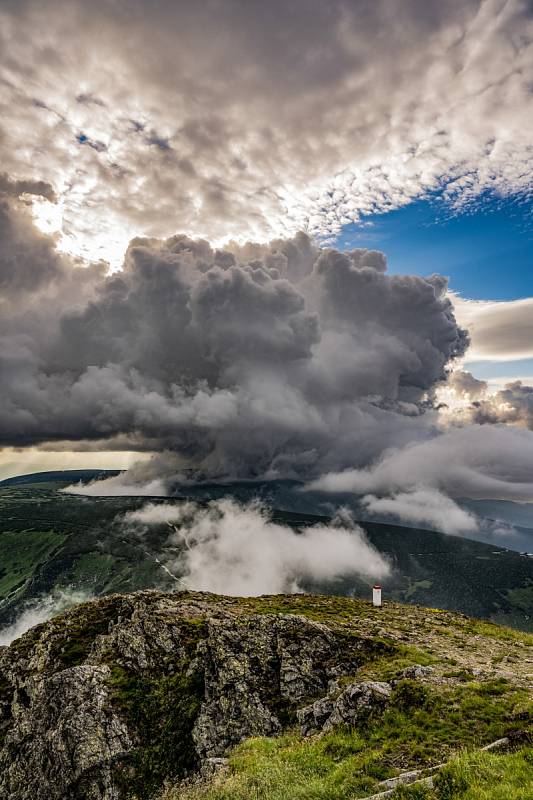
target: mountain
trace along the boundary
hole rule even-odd
[[[120,474],[120,470],[88,469],[78,470],[59,470],[25,474],[0,480],[0,489],[13,486],[38,484],[45,483],[62,483],[66,484],[80,482],[85,483],[96,480],[111,477]]]
[[[31,630],[0,652],[0,797],[21,800],[157,800],[163,790],[166,800],[208,800],[358,798],[377,793],[400,780],[419,780],[436,793],[397,796],[446,798],[467,797],[468,770],[442,764],[466,749],[479,777],[484,756],[476,751],[496,741],[516,751],[500,758],[498,782],[516,781],[526,774],[532,720],[531,679],[533,637],[453,613],[390,603],[376,609],[368,602],[349,598],[297,595],[254,598],[235,598],[187,592],[169,594],[145,591],[126,595],[113,595],[80,605]],[[523,778],[520,794],[498,795],[526,799],[529,791]],[[463,794],[452,794],[457,774],[461,777]]]
[[[176,560],[177,545],[170,541],[167,525],[154,526],[141,539],[122,524],[123,515],[142,506],[148,499],[140,497],[88,497],[60,492],[69,482],[64,474],[61,481],[48,473],[48,480],[4,486],[0,493],[0,626],[12,626],[12,636],[20,631],[19,618],[29,624],[40,621],[55,609],[84,598],[147,588],[174,589],[181,585],[164,567],[169,556]],[[374,546],[388,558],[393,568],[390,576],[383,581],[384,598],[459,611],[528,630],[533,629],[533,560],[514,552],[467,539],[414,528],[362,521],[367,537]],[[187,491],[198,502],[204,503],[212,498],[232,496],[245,501],[252,496],[253,485],[245,484],[230,489],[223,484],[188,488],[182,498],[149,498],[151,502],[181,503]],[[304,587],[309,591],[369,597],[372,581],[346,574],[327,584],[311,583]],[[298,529],[329,521],[327,517],[303,511],[272,510],[272,520]],[[271,502],[273,487],[269,485],[260,488],[264,501]],[[285,491],[288,505],[290,486],[275,487],[278,500]]]

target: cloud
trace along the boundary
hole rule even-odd
[[[230,500],[214,501],[204,508],[192,503],[167,506],[150,504],[124,516],[124,524],[142,526],[172,522],[174,530],[169,543],[182,548],[181,556],[168,562],[171,572],[182,576],[186,586],[193,589],[240,596],[254,596],[263,594],[300,591],[305,582],[330,582],[355,575],[378,579],[390,573],[389,564],[368,542],[362,529],[346,521],[332,525],[319,525],[297,531],[272,522],[265,511],[257,505],[243,507]]]
[[[529,502],[533,496],[533,432],[493,425],[470,425],[449,430],[424,442],[412,443],[402,448],[388,451],[370,467],[328,474],[310,484],[308,488],[331,492],[352,492],[363,495],[370,493],[384,495],[399,492],[411,492],[421,488],[438,490],[450,496],[474,499],[503,499]]]
[[[459,323],[470,331],[471,345],[468,355],[468,361],[502,361],[529,358],[533,357],[533,297],[510,301],[482,301],[466,300],[456,296],[452,299]]]
[[[57,197],[51,184],[41,180],[12,180],[7,173],[0,173],[0,195],[19,198],[23,195],[31,195],[43,198],[53,203],[57,202]]]
[[[100,264],[81,269],[59,254],[52,239],[34,230],[22,208],[10,203],[6,209],[5,275],[0,321],[0,377],[5,388],[0,413],[0,445],[63,447],[70,440],[82,449],[98,446],[160,453],[157,459],[144,465],[139,476],[131,471],[126,482],[137,487],[190,468],[215,477],[284,477],[306,475],[368,462],[388,446],[427,436],[432,415],[424,415],[428,396],[467,346],[467,337],[457,324],[443,278],[388,275],[384,254],[359,249],[347,253],[318,249],[304,233],[268,244],[212,248],[208,242],[178,235],[165,240],[136,238],[129,244],[122,271],[107,275]],[[111,481],[116,490],[123,479]]]
[[[486,381],[476,379],[470,372],[464,371],[458,369],[453,371],[448,378],[446,388],[448,388],[462,399],[465,400],[475,401],[482,397],[487,393],[488,385]]]
[[[0,646],[7,646],[13,641],[21,636],[28,630],[36,625],[44,622],[68,608],[79,603],[88,601],[92,597],[88,592],[68,590],[59,590],[47,595],[33,600],[25,605],[17,618],[10,624],[0,629]]]
[[[475,379],[470,373],[457,370],[450,375],[446,384],[436,392],[436,396],[444,405],[439,408],[447,415],[449,424],[468,424],[472,422],[482,424],[496,424],[500,423],[533,429],[533,387],[519,380],[507,381],[501,389],[489,389],[488,382]]]
[[[178,229],[219,242],[228,236],[265,241],[303,229],[326,239],[363,214],[393,209],[437,190],[453,208],[473,202],[486,190],[502,195],[529,191],[532,168],[530,141],[532,57],[529,44],[533,22],[528,3],[517,0],[448,0],[439,3],[405,0],[393,6],[386,0],[334,0],[330,2],[235,0],[214,4],[137,0],[124,4],[95,0],[90,5],[79,0],[51,0],[45,4],[27,0],[3,3],[0,12],[0,114],[2,121],[0,151],[3,167],[19,181],[31,170],[56,190],[63,209],[62,248],[91,258],[108,257],[119,267],[127,241],[136,233],[165,238]]]
[[[371,495],[367,495],[362,498],[362,505],[366,512],[375,515],[386,515],[414,525],[428,525],[432,528],[449,534],[470,533],[477,531],[479,526],[475,517],[461,508],[448,497],[435,489],[417,489],[412,491],[395,493],[390,496],[378,497]]]
[[[511,424],[533,429],[533,386],[525,385],[519,380],[506,384],[504,388],[487,397],[483,400],[475,404],[472,410],[472,416],[475,421],[482,422]]]

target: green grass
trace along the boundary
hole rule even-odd
[[[515,752],[503,755],[479,752],[467,752],[450,762],[436,778],[434,788],[415,786],[398,788],[390,800],[533,800],[533,749],[528,747]]]
[[[57,551],[65,539],[64,535],[53,530],[43,531],[25,530],[27,531],[6,531],[0,532],[0,601],[18,589],[22,589],[41,564],[45,563],[50,556]]]
[[[165,800],[262,800],[350,800],[377,792],[379,782],[407,769],[424,767],[438,763],[467,747],[476,747],[500,737],[511,730],[531,724],[531,712],[528,708],[525,693],[500,680],[482,684],[472,682],[454,687],[429,687],[415,681],[402,681],[395,690],[391,706],[381,718],[358,730],[340,728],[325,735],[303,739],[296,731],[277,738],[259,738],[246,741],[235,750],[230,759],[230,772],[228,776],[202,788],[166,792]]]

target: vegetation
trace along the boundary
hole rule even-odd
[[[14,597],[23,593],[32,577],[40,567],[48,562],[51,557],[58,554],[65,537],[64,535],[53,530],[35,530],[9,531],[1,532],[0,545],[0,598]]]
[[[508,754],[496,754],[480,752],[466,752],[449,763],[436,778],[434,787],[415,786],[398,788],[390,800],[533,800],[533,748],[526,747]]]
[[[196,645],[206,634],[206,627],[203,620],[182,619],[180,625],[187,655],[180,663],[170,658],[152,667],[149,672],[139,673],[116,663],[112,664],[109,682],[113,703],[127,720],[129,728],[136,732],[137,745],[127,759],[119,767],[119,781],[129,796],[149,799],[168,777],[176,779],[182,778],[198,765],[191,732],[202,702],[204,689],[202,674],[194,666],[192,659]]]
[[[253,800],[343,800],[365,796],[379,791],[379,782],[408,769],[423,768],[439,763],[465,748],[478,747],[513,731],[517,726],[526,730],[533,720],[526,693],[501,680],[482,683],[472,682],[452,687],[431,686],[404,679],[397,686],[390,706],[381,719],[371,720],[367,726],[359,729],[338,729],[330,733],[305,739],[294,731],[276,739],[262,738],[247,740],[231,754],[229,774],[209,784],[177,790],[169,789],[163,796],[165,800]],[[446,793],[445,780],[452,787],[457,780],[453,776],[463,774],[465,759],[456,762],[439,780],[437,800],[452,800],[463,795]],[[418,789],[410,789],[406,797],[416,798]]]
[[[27,603],[53,590],[71,588],[96,596],[157,586],[166,589],[174,589],[179,585],[163,568],[168,544],[168,527],[154,526],[140,538],[121,524],[123,514],[142,505],[146,499],[135,497],[85,497],[58,492],[68,482],[68,476],[52,474],[35,483],[16,483],[0,488],[0,626],[12,620]],[[363,522],[369,541],[389,558],[394,569],[384,584],[386,598],[428,606],[447,608],[528,630],[533,629],[533,560],[481,543],[417,529]],[[305,587],[309,592],[369,596],[370,581],[354,576],[346,576],[326,585],[310,584]],[[201,501],[229,493],[243,500],[250,499],[250,484],[231,486],[188,487],[187,492]],[[299,528],[311,525],[326,518],[285,511],[273,511],[273,517],[277,522]],[[268,500],[288,503],[294,492],[290,487],[257,484],[253,491]],[[175,541],[170,556],[175,562]]]

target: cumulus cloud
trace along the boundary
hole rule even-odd
[[[415,525],[427,525],[445,533],[453,534],[474,532],[478,530],[478,522],[472,514],[459,507],[453,500],[435,489],[426,488],[394,493],[390,496],[378,497],[374,495],[367,495],[362,498],[362,506],[368,513],[381,516],[385,515]]]
[[[447,382],[436,391],[436,396],[441,402],[440,409],[450,424],[466,424],[470,423],[493,424],[500,423],[533,429],[533,387],[518,380],[506,382],[501,389],[494,390],[490,388],[488,382],[476,379],[469,373],[457,369],[448,378]]]
[[[528,3],[521,0],[444,0],[438,3],[404,0],[393,5],[387,0],[311,2],[307,0],[231,0],[216,4],[163,0],[132,0],[126,4],[97,0],[89,4],[74,0],[3,2],[0,8],[0,150],[3,167],[19,181],[32,173],[53,186],[61,202],[61,245],[77,255],[108,257],[118,265],[127,241],[136,233],[164,238],[178,229],[216,241],[232,236],[262,240],[291,235],[301,228],[326,239],[363,214],[396,208],[437,189],[452,206],[473,202],[485,189],[501,194],[528,192],[532,169],[530,139],[532,56],[530,44],[533,21]]]
[[[515,381],[509,383],[502,389],[487,397],[480,402],[476,403],[472,409],[472,416],[477,422],[505,423],[533,429],[533,386],[525,385],[520,381]]]
[[[529,502],[533,496],[533,432],[494,425],[469,425],[449,430],[426,441],[415,443],[387,452],[370,467],[328,474],[310,484],[309,488],[332,492],[348,492],[385,495],[397,492],[411,492],[420,488],[435,489],[453,497],[462,497],[474,499],[503,499]]]
[[[4,392],[0,415],[0,444],[13,446],[70,441],[85,449],[91,441],[104,446],[162,454],[143,467],[141,479],[132,470],[127,483],[137,485],[190,468],[218,477],[287,477],[366,463],[386,446],[426,436],[432,420],[424,415],[428,397],[453,360],[464,353],[468,339],[455,320],[443,278],[388,275],[383,254],[362,249],[345,253],[317,248],[305,234],[272,243],[214,249],[207,242],[177,235],[165,240],[136,238],[129,244],[122,271],[107,275],[100,264],[80,269],[58,254],[52,239],[34,230],[24,209],[8,203],[4,259],[6,278],[0,306],[0,375]]]
[[[345,520],[332,525],[319,525],[297,531],[272,522],[260,506],[254,505],[243,507],[230,500],[221,500],[202,507],[192,503],[165,505],[150,504],[137,511],[126,514],[123,522],[128,525],[147,526],[171,522],[174,531],[168,543],[182,548],[179,557],[167,562],[173,574],[182,575],[184,584],[192,589],[242,596],[299,591],[306,582],[330,582],[355,575],[380,579],[390,573],[389,563],[367,542],[363,529]]]
[[[73,605],[90,600],[92,596],[87,592],[68,590],[60,590],[33,600],[25,605],[17,618],[11,623],[0,629],[0,646],[7,646],[13,641],[21,636],[28,630],[36,625],[44,622]]]
[[[477,379],[469,372],[458,369],[452,372],[448,378],[446,388],[448,388],[461,399],[468,401],[475,401],[482,397],[487,393],[488,385],[486,381]]]

